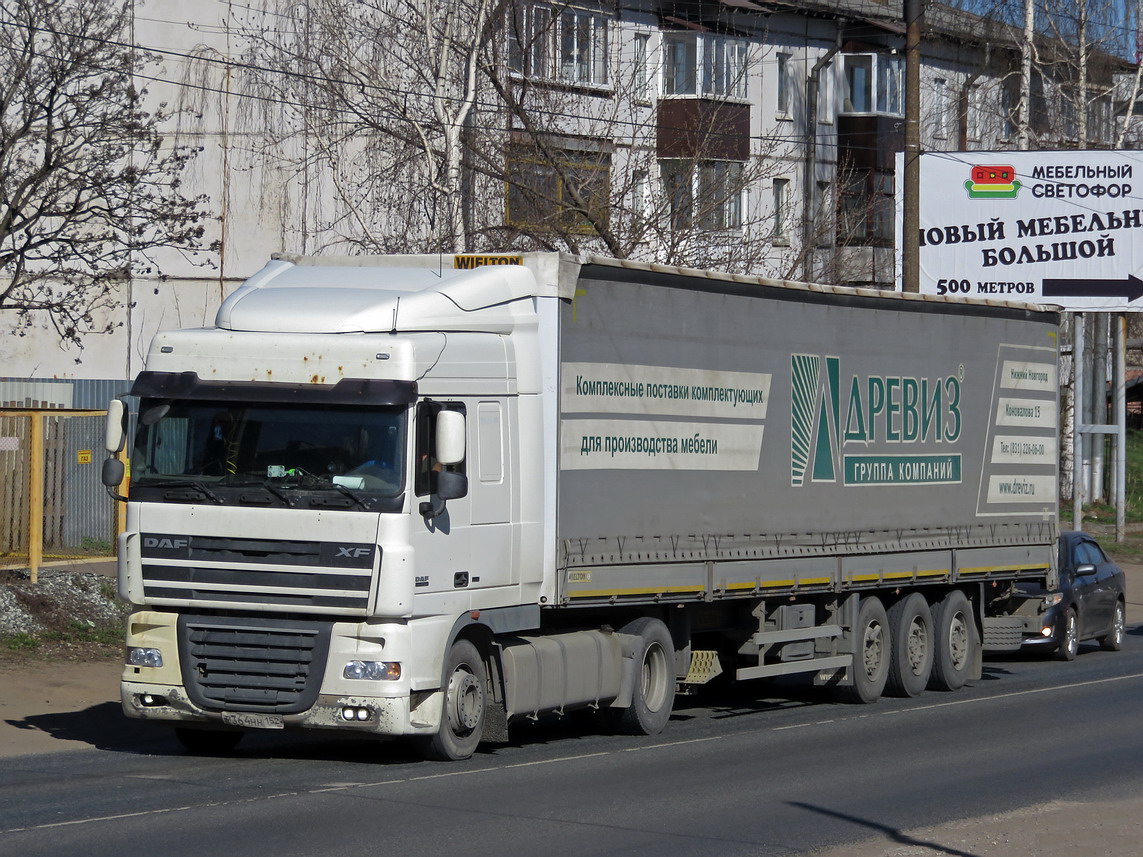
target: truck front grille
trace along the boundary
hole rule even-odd
[[[212,608],[239,608],[254,604],[265,610],[362,616],[368,611],[375,557],[379,559],[379,547],[370,544],[251,539],[234,539],[143,533],[141,549],[143,590],[148,602],[157,605],[199,605]]]
[[[179,621],[180,660],[185,687],[193,702],[204,709],[288,714],[303,711],[311,707],[319,693],[332,627],[331,623],[294,620],[182,616]]]

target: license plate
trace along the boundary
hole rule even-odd
[[[246,728],[267,729],[284,729],[284,721],[280,715],[242,712],[222,712],[222,721],[228,725]]]

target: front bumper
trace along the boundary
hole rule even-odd
[[[271,715],[240,712],[209,711],[196,705],[181,685],[147,683],[124,680],[121,684],[121,701],[125,715],[134,719],[210,728],[285,729],[331,729],[384,736],[431,734],[437,730],[443,700],[440,692],[415,693],[405,697],[342,696],[321,694],[308,710],[293,714]],[[359,719],[362,711],[367,712],[367,719]],[[346,718],[346,712],[353,712],[353,718]]]

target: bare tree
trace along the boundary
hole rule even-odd
[[[150,62],[127,42],[132,4],[126,0],[7,0],[0,8],[0,191],[0,311],[15,319],[14,328],[20,333],[45,314],[63,339],[82,347],[82,334],[107,331],[114,325],[105,311],[117,305],[116,283],[129,276],[156,272],[152,251],[165,247],[192,253],[201,242],[204,198],[183,196],[181,185],[182,170],[197,151],[165,146],[158,129],[166,119],[164,108],[147,109],[145,89],[136,87],[135,78]]]

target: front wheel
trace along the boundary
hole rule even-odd
[[[1123,601],[1117,601],[1113,616],[1113,622],[1111,631],[1099,639],[1099,643],[1104,650],[1113,651],[1120,651],[1124,640],[1125,630],[1125,609]]]
[[[1075,659],[1078,653],[1079,638],[1077,613],[1074,608],[1069,608],[1065,615],[1061,642],[1055,654],[1056,659],[1063,661],[1071,661]]]
[[[482,735],[487,709],[488,672],[484,660],[475,646],[467,640],[457,640],[450,649],[446,665],[443,709],[439,731],[430,738],[422,739],[421,750],[426,759],[441,761],[456,761],[469,758],[477,748]]]
[[[676,683],[673,640],[665,624],[657,618],[643,617],[624,626],[620,633],[641,637],[640,651],[636,654],[637,666],[631,706],[617,710],[611,719],[616,730],[630,735],[652,735],[660,733],[666,726],[672,712]]]

